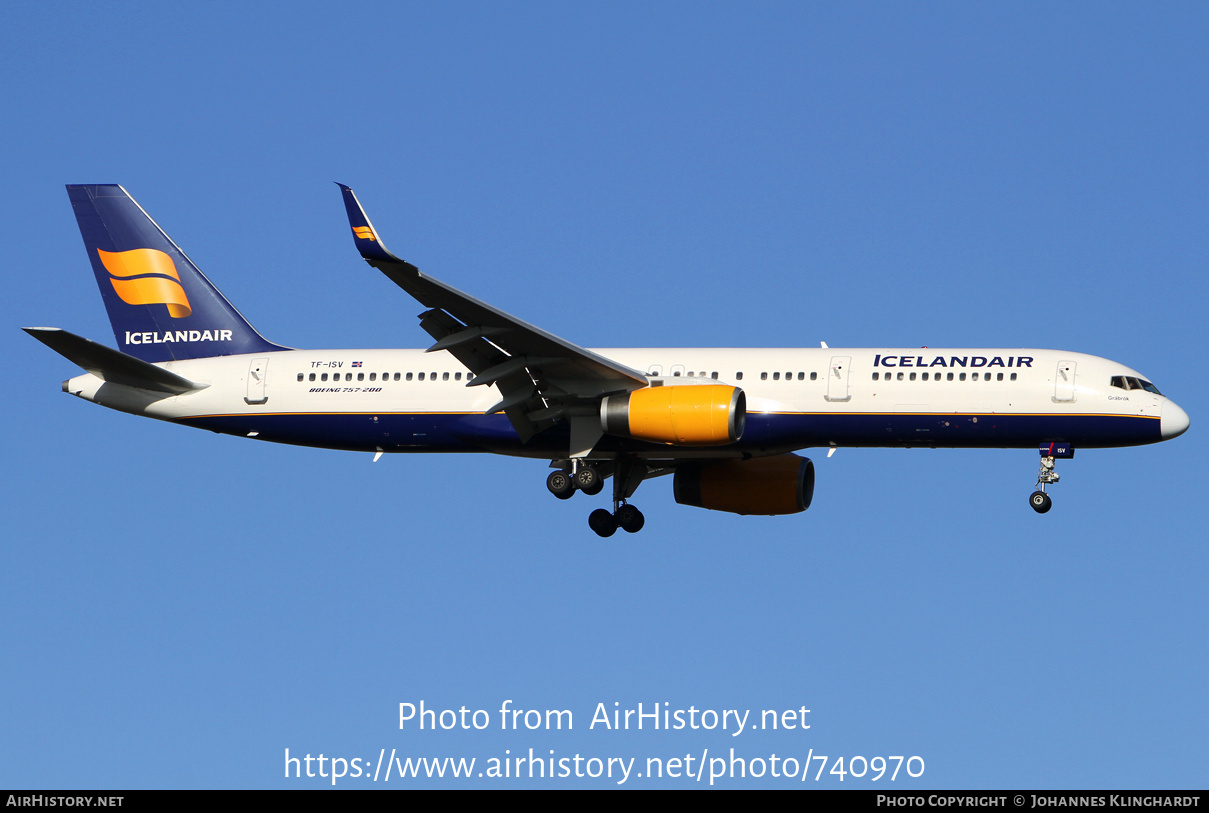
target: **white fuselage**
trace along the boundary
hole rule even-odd
[[[688,348],[680,349],[604,349],[592,351],[671,385],[718,382],[742,388],[747,397],[748,425],[737,444],[676,452],[709,457],[769,454],[815,446],[1028,447],[1052,440],[1084,447],[1138,445],[1173,437],[1189,425],[1185,412],[1156,391],[1111,385],[1114,377],[1144,380],[1140,374],[1113,361],[1080,353],[1031,349],[730,349]],[[466,369],[448,353],[413,350],[294,350],[169,362],[159,365],[206,388],[175,397],[106,383],[90,373],[66,381],[63,389],[85,399],[123,411],[276,442],[365,451],[482,451],[550,458],[565,450],[566,435],[553,430],[522,444],[503,415],[482,415],[501,398],[494,386],[472,386]],[[601,444],[602,455],[623,450],[653,459],[669,455],[667,447],[606,437]]]

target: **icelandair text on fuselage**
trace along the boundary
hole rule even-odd
[[[640,702],[636,708],[621,708],[619,702],[614,702],[611,709],[603,701],[597,704],[588,726],[589,730],[712,730],[725,731],[736,737],[746,730],[806,730],[811,727],[806,718],[811,711],[803,706],[796,709],[765,709],[754,718],[750,710],[725,709],[671,708],[667,701],[647,706]],[[404,729],[409,725],[420,730],[485,729],[494,727],[493,720],[498,718],[498,729],[503,730],[574,730],[573,713],[566,709],[527,709],[515,707],[512,700],[505,700],[495,715],[483,709],[430,709],[422,699],[418,705],[406,702],[399,704],[399,728]]]
[[[924,368],[929,367],[961,367],[980,368],[984,367],[1031,368],[1034,357],[1007,357],[1006,361],[1001,357],[997,356],[989,358],[981,356],[951,356],[947,358],[943,356],[935,356],[929,361],[923,356],[898,356],[892,355],[884,356],[877,354],[874,360],[874,367]]]
[[[233,330],[180,330],[176,331],[152,332],[125,332],[125,344],[150,344],[174,342],[221,341],[231,341],[233,336]]]

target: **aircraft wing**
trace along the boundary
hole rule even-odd
[[[467,386],[496,385],[503,397],[487,413],[504,411],[524,442],[559,418],[571,418],[573,454],[577,449],[576,434],[580,435],[579,447],[593,444],[599,435],[584,418],[595,417],[598,400],[606,394],[624,392],[648,386],[645,374],[570,343],[420,272],[416,266],[400,259],[386,249],[351,188],[339,183],[354,239],[361,256],[429,310],[419,315],[421,327],[437,341],[427,351],[447,350],[475,375]]]

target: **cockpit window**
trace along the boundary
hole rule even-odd
[[[1110,386],[1126,390],[1141,389],[1156,395],[1161,395],[1158,389],[1151,382],[1131,376],[1112,376]]]

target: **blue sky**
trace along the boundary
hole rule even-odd
[[[1204,787],[1209,684],[1202,405],[1209,391],[1195,361],[1205,354],[1209,13],[1199,4],[591,4],[163,4],[62,2],[7,7],[0,16],[0,72],[6,91],[0,140],[10,189],[3,225],[10,292],[0,303],[9,386],[4,402],[5,588],[0,593],[0,787],[326,787],[331,779],[284,779],[284,753],[365,760],[394,751],[407,756],[596,758],[708,757],[921,756],[921,778],[811,778],[804,787]],[[354,255],[335,180],[353,186],[391,249],[441,279],[583,346],[901,346],[1052,347],[1107,356],[1142,371],[1191,415],[1191,431],[1158,447],[1083,451],[1061,465],[1051,514],[1028,510],[1037,456],[1021,451],[842,450],[817,464],[815,505],[793,517],[741,518],[674,505],[668,479],[646,483],[634,498],[648,519],[642,534],[597,540],[584,521],[597,499],[552,500],[541,462],[474,456],[370,456],[260,444],[116,414],[58,392],[76,369],[17,329],[44,324],[113,342],[62,185],[121,182],[268,339],[299,347],[424,347],[417,305]],[[807,731],[608,731],[588,726],[599,703],[608,708],[810,710]],[[400,731],[399,703],[491,712],[489,730]],[[344,777],[337,787],[613,786],[617,778],[378,781]],[[498,708],[572,710],[572,731],[500,731]],[[766,775],[717,785],[766,788],[783,782]],[[697,784],[643,776],[628,786]]]

